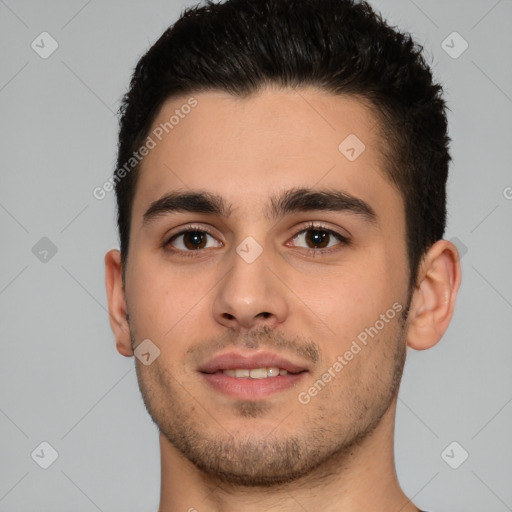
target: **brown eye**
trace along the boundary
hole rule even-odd
[[[329,229],[324,228],[321,226],[314,226],[314,225],[297,233],[293,239],[294,244],[295,244],[311,251],[315,252],[322,249],[326,249],[338,245],[349,245],[349,240],[340,234]]]
[[[203,232],[195,231],[191,231],[183,234],[183,242],[186,247],[191,250],[204,248],[206,244],[206,234]]]
[[[213,247],[218,247],[222,245],[222,243],[218,241],[210,234],[202,230],[186,230],[188,231],[183,231],[175,235],[168,241],[167,245],[171,245],[173,249],[180,250],[184,252],[188,252]]]
[[[327,246],[331,235],[327,231],[323,230],[318,230],[308,230],[305,238],[307,243],[317,247],[315,248],[323,248]]]

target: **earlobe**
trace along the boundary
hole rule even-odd
[[[409,326],[407,338],[407,345],[416,350],[424,350],[432,347],[439,341],[445,332],[452,318],[455,304],[456,295],[460,285],[461,277],[460,257],[454,244],[446,240],[439,240],[429,249],[420,266],[417,283],[413,295],[409,318]]]
[[[122,278],[122,268],[120,251],[113,249],[106,253],[105,258],[105,280],[111,329],[114,334],[116,341],[116,347],[119,353],[127,357],[133,356],[133,350],[131,345],[129,324],[128,323],[128,315]]]

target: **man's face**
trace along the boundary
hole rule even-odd
[[[137,374],[146,407],[167,441],[201,469],[230,482],[248,485],[270,485],[305,475],[336,454],[342,456],[392,412],[405,357],[405,327],[402,316],[407,307],[408,277],[404,209],[401,196],[384,175],[382,146],[375,116],[358,100],[309,89],[268,90],[243,100],[218,91],[196,94],[197,105],[165,134],[143,161],[133,205],[125,294],[133,344],[149,338],[161,353],[148,367],[137,361]],[[188,201],[185,209],[149,208],[165,194],[203,194],[223,200],[225,212],[198,208],[200,201]],[[149,134],[183,107],[188,97],[165,102]],[[319,197],[313,194],[322,191],[330,193]]]

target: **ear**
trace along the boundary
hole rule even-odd
[[[105,258],[105,278],[111,329],[113,331],[116,341],[116,348],[121,355],[128,357],[133,355],[133,350],[131,344],[129,327],[127,317],[127,309],[122,278],[122,268],[120,251],[113,249],[106,253]]]
[[[459,253],[455,245],[447,240],[438,240],[428,251],[422,261],[418,274],[417,282],[412,298],[407,339],[407,346],[417,350],[424,350],[432,347],[439,341],[445,332],[452,318],[454,309],[456,296],[461,282],[461,270]]]

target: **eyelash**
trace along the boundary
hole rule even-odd
[[[330,229],[320,224],[311,222],[299,231],[290,239],[293,240],[303,233],[312,230],[323,231],[336,238],[340,243],[333,247],[325,249],[314,249],[308,248],[307,251],[308,255],[313,256],[319,256],[319,253],[328,254],[339,249],[334,248],[340,245],[346,246],[350,244],[350,239],[337,232]],[[171,242],[177,238],[191,232],[205,233],[215,238],[215,236],[211,231],[200,226],[190,225],[185,229],[171,236],[164,244],[164,248],[171,247]],[[185,251],[180,249],[174,249],[166,249],[173,253],[178,253],[185,257],[197,257],[203,250],[189,250]]]

